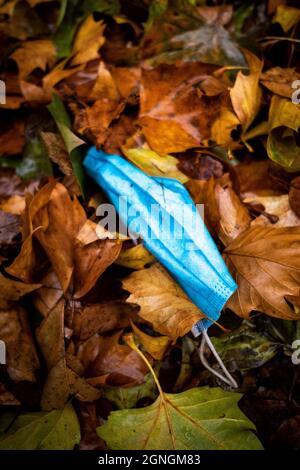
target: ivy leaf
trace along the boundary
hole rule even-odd
[[[81,146],[85,144],[85,142],[74,134],[70,129],[71,127],[71,121],[69,116],[65,108],[63,103],[57,94],[53,94],[52,101],[47,107],[55,121],[64,141],[69,154],[73,169],[74,174],[83,193],[85,185],[84,174],[81,161],[82,163],[83,154]]]
[[[114,450],[207,450],[228,449],[241,450],[245,449],[252,450],[262,449],[261,444],[253,432],[255,427],[238,408],[237,403],[242,395],[224,391],[219,388],[204,387],[191,389],[178,394],[168,394],[163,392],[151,366],[134,343],[132,337],[128,337],[128,341],[131,347],[141,355],[153,374],[160,394],[156,401],[151,405],[142,409],[121,410],[112,412],[105,425],[97,428],[98,435],[105,440],[108,446]]]
[[[71,404],[67,404],[62,410],[57,410],[49,412],[44,412],[24,413],[20,415],[14,420],[14,414],[3,414],[0,421],[0,450],[72,450],[76,444],[80,442],[80,429],[78,420],[74,410]],[[8,433],[3,430],[9,428]],[[13,425],[9,425],[13,420]]]
[[[269,340],[266,335],[259,331],[252,325],[247,322],[245,322],[236,330],[219,338],[215,337],[211,339],[221,358],[225,363],[228,368],[232,371],[237,370],[246,370],[262,366],[264,364],[274,357],[278,349],[278,343]]]

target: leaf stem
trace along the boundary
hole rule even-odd
[[[160,394],[162,399],[164,399],[164,393],[162,389],[158,379],[149,361],[148,360],[136,345],[132,334],[127,334],[129,335],[124,336],[124,338],[126,342],[134,351],[138,353],[149,369],[154,379],[156,385]]]

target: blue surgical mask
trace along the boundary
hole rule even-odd
[[[105,192],[117,210],[124,226],[129,227],[131,232],[140,235],[144,245],[170,273],[194,303],[208,317],[195,324],[192,330],[195,336],[199,334],[219,318],[221,310],[237,287],[229,272],[225,263],[217,248],[188,192],[182,184],[175,179],[149,176],[119,155],[110,155],[91,147],[85,158],[84,166],[89,174]]]

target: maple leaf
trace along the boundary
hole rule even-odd
[[[148,363],[150,370],[154,377],[159,391],[159,396],[153,404],[145,408],[115,411],[111,413],[106,424],[97,429],[99,436],[104,439],[110,448],[115,450],[124,448],[128,450],[139,449],[173,450],[202,449],[262,449],[261,444],[252,432],[254,426],[242,413],[236,404],[241,395],[224,391],[218,388],[212,388],[204,387],[191,389],[178,394],[167,394],[163,392],[152,368]],[[131,338],[128,341],[132,348],[143,357]]]
[[[299,315],[286,302],[285,297],[299,295],[300,269],[299,255],[300,243],[300,227],[278,228],[257,226],[247,230],[234,240],[224,251],[225,258],[239,287],[236,293],[229,299],[227,306],[240,316],[247,318],[252,310],[259,310],[270,316],[286,319],[299,319]]]

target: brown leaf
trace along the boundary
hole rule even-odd
[[[122,245],[118,240],[108,239],[99,240],[96,231],[97,224],[85,223],[82,227],[76,238],[76,243],[74,249],[74,261],[75,273],[74,280],[75,298],[83,297],[95,284],[97,280],[106,269],[110,265],[116,260],[119,255]],[[84,232],[85,240],[79,237],[85,227],[89,228]],[[90,243],[90,236],[94,237],[95,237],[95,241],[92,237]]]
[[[249,227],[251,219],[248,211],[245,205],[241,201],[233,189],[229,186],[223,188],[218,184],[215,185],[215,195],[220,218],[220,227],[218,236],[225,246],[231,242]]]
[[[88,305],[76,312],[74,322],[74,334],[78,336],[81,340],[85,340],[97,333],[102,334],[118,329],[130,326],[130,320],[136,320],[135,309],[130,304],[119,301],[108,302]]]
[[[300,216],[300,177],[295,177],[291,182],[289,194],[289,201],[291,208],[299,218]]]
[[[11,300],[19,300],[19,298],[41,287],[41,284],[27,284],[16,280],[10,279],[6,277],[2,274],[0,274],[0,289],[1,295],[0,293],[1,298]]]
[[[81,226],[84,224],[86,217],[83,209],[76,199],[72,201],[66,189],[62,184],[55,182],[51,182],[40,190],[30,203],[30,212],[33,228],[42,227],[42,229],[35,232],[34,235],[42,245],[55,271],[64,290],[68,289],[74,270],[74,248],[75,238]]]
[[[271,91],[283,97],[291,98],[293,90],[290,85],[296,80],[300,80],[300,74],[296,70],[292,68],[288,68],[274,67],[261,74],[261,78],[260,79],[262,84]]]
[[[143,382],[148,369],[144,362],[135,351],[134,351],[127,345],[119,344],[120,332],[118,332],[111,336],[99,337],[97,342],[96,357],[89,365],[86,374],[89,377],[105,376],[105,384],[123,386],[126,385],[135,385]],[[89,379],[89,383],[93,383],[93,381]]]
[[[24,122],[16,120],[12,122],[14,123],[9,123],[9,127],[5,126],[4,130],[0,132],[0,156],[15,155],[21,153],[25,143],[24,128]]]
[[[5,341],[6,349],[7,371],[12,380],[17,381],[29,381],[33,382],[36,380],[35,373],[39,366],[39,361],[30,330],[27,315],[27,313],[23,307],[15,303],[10,303],[7,308],[0,309],[0,340]]]
[[[179,152],[199,145],[201,141],[209,138],[211,125],[213,121],[217,116],[221,98],[217,97],[206,97],[197,89],[203,79],[216,68],[212,66],[200,63],[193,63],[180,65],[170,65],[162,64],[155,68],[143,69],[141,83],[141,104],[139,120],[146,138],[152,149],[159,153]]]
[[[66,360],[66,356],[64,338],[65,334],[64,325],[64,313],[65,301],[61,300],[49,313],[36,331],[37,340],[44,357],[49,372],[44,387],[41,402],[41,406],[43,410],[49,410],[63,407],[67,401],[70,394],[74,394],[80,400],[89,401],[93,401],[99,398],[99,392],[86,382],[84,378],[79,377],[73,370],[69,368]]]
[[[259,227],[253,227],[244,232],[227,247],[224,252],[225,258],[239,287],[237,292],[229,299],[227,306],[240,316],[247,318],[252,310],[259,310],[271,316],[286,319],[300,319],[298,315],[291,309],[285,300],[285,296],[294,296],[299,295],[300,269],[299,255],[300,245],[300,227],[281,228]]]
[[[96,100],[92,106],[76,110],[75,115],[75,127],[78,132],[89,138],[98,146],[103,145],[110,133],[109,131],[109,127],[113,120],[118,119],[126,103],[122,101],[111,100],[104,98]]]
[[[0,247],[6,246],[11,244],[16,243],[18,234],[20,233],[19,221],[19,217],[10,213],[0,210]]]
[[[140,305],[141,309],[139,313],[145,320],[151,323],[156,331],[174,340],[180,336],[184,336],[192,327],[196,322],[205,317],[203,313],[191,302],[187,296],[162,266],[157,263],[149,268],[135,272],[122,281],[124,289],[128,290],[131,294],[126,301]]]
[[[9,390],[7,390],[5,386],[0,381],[0,405],[10,405],[8,406],[15,405],[19,405],[21,404],[14,396]]]
[[[47,150],[48,155],[51,160],[58,165],[63,174],[68,175],[72,175],[73,171],[71,161],[63,139],[60,134],[58,134],[51,132],[41,132],[41,137],[44,143]]]
[[[21,80],[26,78],[32,71],[38,68],[44,71],[46,70],[47,65],[51,66],[55,63],[56,51],[53,42],[47,39],[40,40],[28,41],[22,43],[21,47],[16,50],[10,57],[12,59],[18,64],[19,72],[19,76]]]
[[[244,202],[256,207],[261,205],[265,212],[258,216],[255,220],[251,222],[251,226],[258,225],[271,225],[275,227],[289,227],[296,226],[300,225],[300,218],[292,210],[290,206],[289,200],[289,196],[286,194],[282,195],[270,196],[257,196],[252,198],[248,198],[244,199]]]

